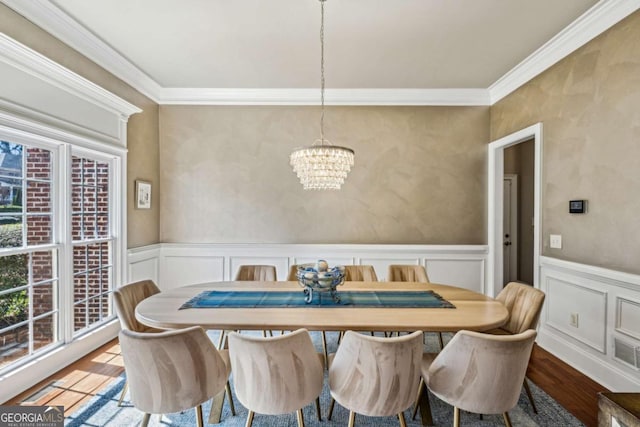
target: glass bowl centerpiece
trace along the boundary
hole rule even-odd
[[[330,292],[333,299],[336,303],[340,301],[336,288],[344,283],[345,271],[344,266],[335,266],[329,269],[328,264],[325,260],[320,260],[315,263],[304,264],[298,265],[297,276],[298,282],[304,289],[306,303],[311,303],[313,299],[313,292]]]

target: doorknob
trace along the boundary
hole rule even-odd
[[[512,243],[508,241],[509,242],[505,242],[504,245],[506,246],[510,246]]]

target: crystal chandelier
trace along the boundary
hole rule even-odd
[[[299,148],[290,153],[290,163],[298,177],[305,190],[317,189],[321,190],[330,189],[339,190],[344,182],[354,163],[354,151],[348,148],[334,145],[324,138],[324,95],[325,89],[324,66],[324,0],[319,0],[321,7],[321,22],[320,31],[321,53],[321,106],[320,129],[320,138],[310,146]]]

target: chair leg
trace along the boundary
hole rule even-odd
[[[249,410],[247,418],[245,425],[245,427],[251,427],[252,425],[253,420],[254,416],[254,412],[250,410]]]
[[[128,390],[128,380],[125,380],[125,383],[122,390],[118,403],[118,407],[122,406],[122,403],[125,396]]]
[[[438,336],[440,349],[441,351],[444,347],[443,337],[441,332],[438,332]]]
[[[296,413],[297,415],[297,417],[298,427],[304,427],[304,421],[302,409],[298,409]]]
[[[225,334],[225,330],[221,330],[220,333],[220,334],[217,347],[219,351],[220,350],[221,350],[224,342]]]
[[[430,426],[434,426],[433,420],[429,398],[428,390],[425,384],[419,397],[418,403],[422,422],[422,425]]]
[[[196,419],[197,427],[203,427],[203,418],[202,407],[201,405],[197,405],[195,409],[196,413]]]
[[[228,380],[225,387],[225,388],[232,416],[235,416],[236,414],[234,402],[232,396],[232,394],[230,384]]]
[[[140,425],[142,427],[147,427],[150,419],[151,414],[149,413],[144,413],[144,415]]]
[[[503,415],[504,420],[506,427],[512,427],[511,421],[509,416],[508,413],[509,412],[504,412]]]
[[[266,330],[262,330],[262,334],[264,338],[267,338],[267,332]]]
[[[320,402],[320,398],[318,396],[315,401],[315,406],[317,414],[318,421],[322,421],[321,414]]]
[[[325,331],[321,331],[321,338],[323,351],[324,361],[324,365],[325,369],[328,369],[328,355],[327,348],[326,335]]]
[[[454,407],[454,412],[453,427],[460,427],[460,410],[458,407]]]
[[[534,414],[538,414],[537,408],[535,404],[531,390],[526,377],[524,378],[523,384],[524,388],[532,407]]]
[[[399,412],[401,413],[398,413],[398,416],[400,427],[407,427],[403,412]]]
[[[419,386],[413,410],[411,416],[411,420],[415,420],[419,407],[420,396],[421,396],[424,386],[425,388],[424,380],[421,376]]]
[[[355,425],[355,417],[356,413],[354,411],[350,411],[348,425],[348,427],[354,427]]]
[[[330,404],[328,413],[327,418],[327,420],[331,420],[332,415],[335,403],[335,399],[332,398]]]

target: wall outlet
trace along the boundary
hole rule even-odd
[[[570,313],[570,326],[572,326],[578,328],[579,326],[579,317],[578,313]]]
[[[550,237],[550,246],[551,248],[560,249],[562,248],[562,237],[561,235],[557,235],[551,234]]]

